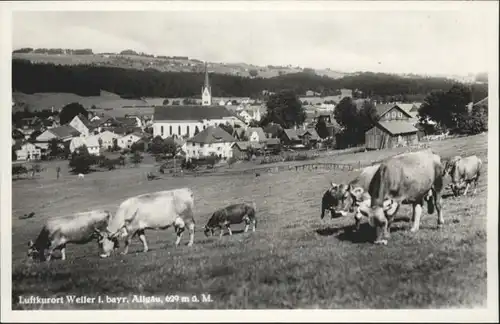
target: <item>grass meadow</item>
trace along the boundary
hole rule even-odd
[[[353,218],[320,219],[321,196],[331,181],[344,182],[354,178],[357,171],[349,172],[337,170],[287,171],[275,173],[217,176],[189,177],[166,177],[148,182],[143,174],[150,165],[89,174],[82,180],[66,173],[57,181],[50,167],[40,178],[13,181],[12,246],[12,287],[13,309],[106,308],[252,309],[313,308],[424,308],[485,307],[487,295],[486,245],[487,187],[487,134],[471,137],[452,139],[431,143],[431,148],[445,158],[458,154],[463,156],[476,154],[484,161],[484,168],[476,196],[453,198],[445,191],[444,207],[445,227],[436,229],[437,216],[423,213],[420,232],[409,233],[410,206],[403,206],[400,210],[387,247],[370,244],[367,223],[363,226],[359,236],[352,233]],[[128,255],[113,254],[109,259],[99,259],[96,243],[67,246],[67,261],[55,260],[49,263],[33,263],[26,260],[27,241],[35,240],[46,218],[97,208],[108,208],[113,213],[123,200],[133,195],[188,186],[195,192],[196,231],[194,247],[187,247],[188,235],[184,236],[180,247],[174,248],[175,235],[173,229],[162,231],[145,231],[151,251],[142,254],[142,245],[137,238],[133,239]],[[215,209],[235,202],[252,200],[257,203],[259,224],[256,232],[242,233],[243,225],[232,226],[234,236],[206,238],[200,230]],[[65,296],[69,294],[91,296],[188,296],[210,294],[212,302],[122,303],[43,305],[18,304],[18,296]],[[385,150],[325,157],[319,160],[343,163],[379,160],[395,154],[397,150]],[[23,214],[36,211],[34,218],[19,219]]]

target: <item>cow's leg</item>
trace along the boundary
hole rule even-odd
[[[230,224],[228,224],[226,225],[229,235],[232,236],[232,232],[230,228]]]
[[[189,239],[188,246],[192,246],[194,242],[194,239],[195,225],[192,221],[188,226],[189,234]]]
[[[66,260],[66,244],[63,244],[60,248],[61,254],[61,258],[62,260]]]
[[[477,192],[478,178],[477,176],[476,179],[474,181],[474,188],[473,195],[476,195]]]
[[[256,231],[257,221],[254,217],[254,219],[252,221],[253,226],[252,231],[255,232]]]
[[[410,230],[411,232],[415,232],[419,230],[420,221],[421,217],[422,209],[422,204],[420,203],[417,203],[413,204],[413,213],[412,217],[413,225]]]
[[[125,237],[124,250],[120,253],[123,255],[124,255],[128,254],[129,246],[131,242],[132,237],[136,234],[134,232],[131,236],[129,232],[128,231]]]
[[[361,212],[356,211],[354,215],[355,221],[355,231],[358,232],[359,232],[360,228],[360,224],[362,216],[360,213]]]
[[[470,182],[467,182],[466,185],[465,192],[464,190],[463,196],[466,196],[469,188],[470,186]]]
[[[174,223],[174,226],[177,238],[176,239],[175,244],[177,247],[180,243],[182,236],[183,233],[185,229],[185,224],[184,220],[180,217],[177,217]]]
[[[244,223],[245,221],[244,233],[246,233],[248,231],[250,223],[250,220],[248,216],[244,216],[243,219]]]
[[[374,244],[381,245],[387,245],[388,227],[388,221],[382,208],[376,208],[373,212],[373,216],[370,217],[369,221],[372,226],[375,227],[376,236]]]
[[[140,241],[143,243],[143,252],[148,252],[148,245],[146,239],[144,230],[140,230],[136,232],[139,236]]]
[[[223,234],[224,230],[225,229],[221,226],[219,227],[220,229],[220,233],[219,238],[222,239]]]
[[[435,200],[434,201],[437,214],[438,218],[437,223],[438,227],[444,224],[444,218],[442,212],[442,199],[440,193],[436,193],[436,191],[433,196]]]

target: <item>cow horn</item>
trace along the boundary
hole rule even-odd
[[[331,183],[331,188],[334,189],[338,187],[338,185],[336,183],[332,182]]]
[[[29,248],[33,247],[34,244],[32,240],[31,239],[28,243],[28,246]]]

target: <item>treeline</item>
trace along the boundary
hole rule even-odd
[[[22,48],[20,49],[14,50],[13,53],[25,53],[46,54],[56,54],[77,55],[90,55],[94,54],[92,50],[93,49],[73,49],[51,48],[50,49],[44,48]]]
[[[129,97],[198,97],[204,80],[204,74],[200,72],[162,72],[150,69],[143,71],[139,70],[108,67],[99,67],[87,65],[67,66],[38,63],[34,64],[27,60],[12,59],[12,90],[25,93],[48,92],[67,92],[87,96],[99,95],[101,89]],[[338,79],[334,79],[309,73],[293,73],[271,78],[250,78],[220,74],[214,74],[210,76],[213,96],[232,97],[230,96],[260,98],[264,90],[275,92],[285,89],[291,90],[298,94],[304,94],[308,89],[326,95],[335,93],[338,89],[345,88],[361,91],[363,97],[380,97],[381,99],[398,96],[403,99],[418,95],[426,95],[433,91],[439,90],[448,91],[456,82],[442,78],[404,78],[394,75],[375,73],[363,73]],[[474,98],[484,98],[487,94],[487,84],[473,86]]]

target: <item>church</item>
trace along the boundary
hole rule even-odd
[[[229,123],[233,127],[238,123],[242,128],[247,126],[240,118],[223,106],[212,104],[212,94],[207,67],[205,62],[205,79],[204,84],[201,90],[202,98],[202,105],[187,105],[165,106],[155,107],[153,118],[153,137],[159,136],[166,138],[171,136],[175,137],[190,138],[210,126],[217,126],[222,123],[223,124]]]

